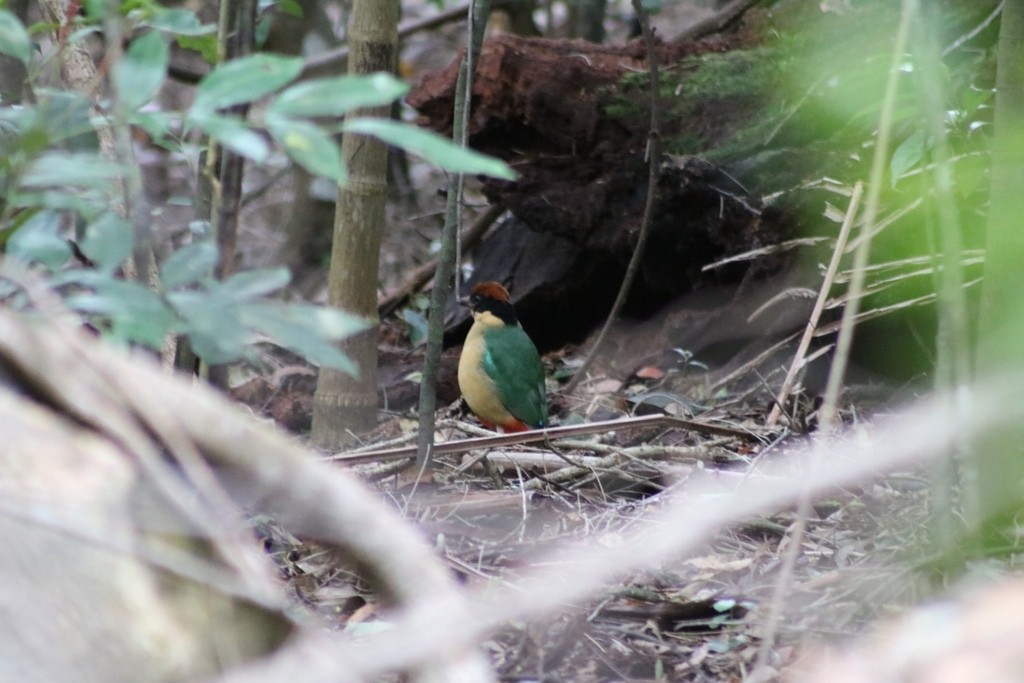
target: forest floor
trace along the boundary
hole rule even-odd
[[[572,605],[543,624],[509,623],[483,645],[502,681],[738,681],[748,678],[768,631],[772,645],[763,662],[779,672],[799,668],[804,657],[824,644],[862,634],[868,625],[920,599],[927,586],[923,573],[914,569],[915,550],[926,547],[928,477],[926,472],[910,468],[815,498],[797,549],[789,547],[798,513],[788,506],[720,530],[696,549],[607,584],[599,595]],[[764,464],[807,442],[814,423],[813,405],[795,409],[787,429],[765,426],[780,366],[778,356],[737,369],[711,370],[682,353],[676,363],[644,366],[629,376],[597,370],[571,394],[563,393],[560,381],[580,360],[575,346],[545,354],[553,402],[563,422],[625,419],[658,412],[725,428],[725,434],[641,422],[582,440],[506,446],[438,456],[428,477],[419,477],[408,460],[386,457],[348,467],[416,526],[461,583],[482,590],[497,583],[511,587],[541,564],[561,563],[571,577],[575,560],[568,548],[583,540],[607,547],[651,524],[651,517],[675,497],[686,496],[693,474],[713,474],[727,487],[738,487]],[[260,530],[299,607],[318,613],[339,629],[354,631],[385,617],[379,601],[355,570],[319,544],[288,536],[270,523]],[[417,194],[392,204],[389,231],[382,249],[382,290],[389,291],[426,258],[440,228],[441,200],[434,191],[445,182],[438,173],[414,166],[410,177]],[[315,373],[278,360],[269,390],[239,398],[300,434],[308,423]],[[386,413],[378,430],[363,442],[364,449],[385,449],[412,443],[416,426],[410,410]],[[437,442],[450,442],[487,434],[454,403],[438,427]],[[887,411],[886,405],[848,393],[843,403],[844,421],[853,433]],[[392,356],[412,353],[412,318],[401,313],[383,321]],[[288,185],[280,183],[263,200],[284,205]],[[272,252],[274,239],[251,240]],[[261,254],[248,254],[250,265],[262,265]],[[250,220],[251,229],[273,231]]]
[[[575,604],[543,624],[508,624],[484,644],[502,681],[744,681],[753,667],[767,625],[777,629],[768,663],[776,670],[787,670],[822,643],[848,639],[878,619],[918,599],[923,580],[910,567],[911,552],[925,545],[927,481],[921,472],[907,469],[859,486],[837,489],[814,501],[790,576],[782,585],[780,575],[797,515],[793,508],[782,508],[719,531],[696,550],[609,583],[597,597]],[[380,479],[381,464],[353,465],[353,469],[419,529],[460,582],[478,591],[497,584],[516,587],[518,579],[543,565],[563,564],[564,576],[572,577],[575,560],[569,546],[585,541],[613,548],[621,539],[652,524],[652,516],[677,496],[689,496],[688,483],[693,472],[713,473],[732,489],[806,437],[764,430],[764,404],[751,401],[747,405],[707,406],[695,419],[745,432],[744,436],[723,436],[662,427],[618,430],[587,443],[569,442],[479,450],[438,458],[432,475],[416,483],[415,466]],[[271,534],[266,543],[299,603],[325,617],[339,629],[355,630],[386,616],[359,575],[317,544]],[[449,419],[439,432],[439,443],[485,434],[485,430]],[[602,403],[617,396],[596,391],[599,381],[580,390],[576,398]],[[771,614],[776,591],[781,591],[780,613]]]

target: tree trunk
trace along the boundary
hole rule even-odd
[[[339,189],[329,278],[328,301],[330,305],[376,321],[380,235],[383,227],[387,185],[387,146],[376,139],[346,133],[341,146],[349,178]],[[359,367],[359,377],[355,378],[335,369],[321,368],[314,403],[312,434],[314,442],[323,447],[334,447],[350,439],[352,434],[375,427],[377,414],[377,328],[373,328],[345,340],[341,347]],[[397,51],[398,0],[355,0],[348,30],[350,48],[349,73],[353,75],[394,70]],[[353,116],[389,117],[390,105],[356,111]]]

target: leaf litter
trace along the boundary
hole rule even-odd
[[[630,534],[650,526],[650,518],[670,497],[685,496],[692,473],[713,474],[727,492],[758,473],[759,463],[798,446],[806,436],[763,428],[765,397],[752,394],[735,404],[730,393],[721,393],[723,409],[710,404],[697,419],[730,424],[747,438],[662,428],[621,429],[594,436],[440,455],[430,476],[419,480],[406,458],[402,472],[380,478],[380,462],[350,466],[411,522],[468,590],[485,592],[498,585],[517,589],[517,581],[543,562],[556,565],[567,582],[579,565],[568,548],[581,539],[614,550]],[[622,577],[591,599],[570,605],[541,622],[508,623],[482,645],[502,681],[716,681],[745,679],[757,657],[766,609],[776,588],[782,555],[786,550],[796,510],[787,506],[718,531],[699,550]],[[771,664],[776,671],[795,666],[819,645],[861,633],[866,626],[918,599],[925,585],[913,568],[911,549],[925,547],[927,478],[925,472],[907,471],[816,499],[802,540]],[[318,544],[288,536],[278,537],[271,523],[259,528],[299,607],[314,611],[338,629],[358,633],[377,620],[386,627],[384,602],[343,556]],[[438,441],[449,442],[479,435],[484,430],[459,420],[446,420]],[[610,383],[598,381],[577,390],[579,403],[595,405],[609,398]],[[376,442],[394,446],[399,425],[383,426]],[[629,385],[621,385],[615,398],[626,406]]]

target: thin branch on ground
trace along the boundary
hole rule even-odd
[[[627,429],[656,428],[674,428],[691,430],[700,433],[737,438],[749,441],[757,439],[758,435],[753,432],[710,423],[664,415],[654,415],[599,422],[562,426],[529,431],[494,435],[492,431],[486,436],[439,443],[433,445],[433,455],[449,455],[484,448],[494,448],[534,442],[546,442],[560,437],[579,436]],[[409,446],[370,451],[345,452],[322,459],[351,464],[406,458],[417,454],[418,446]]]
[[[545,488],[549,483],[567,483],[588,475],[601,471],[621,473],[620,465],[634,460],[659,459],[668,456],[695,460],[707,459],[710,449],[704,445],[690,447],[644,446],[625,448],[610,446],[603,444],[587,444],[583,442],[554,442],[553,446],[564,448],[590,449],[595,452],[609,452],[607,456],[582,458],[562,454],[555,451],[561,459],[568,462],[569,466],[558,469],[543,476],[527,480],[522,485],[523,490],[533,490]],[[512,454],[504,454],[511,459]]]

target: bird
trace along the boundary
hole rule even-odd
[[[490,429],[501,427],[504,432],[519,432],[547,426],[548,416],[544,369],[536,346],[519,323],[507,289],[497,282],[482,282],[473,286],[467,300],[461,303],[468,306],[474,320],[462,349],[458,369],[458,383],[463,396],[471,411]]]

